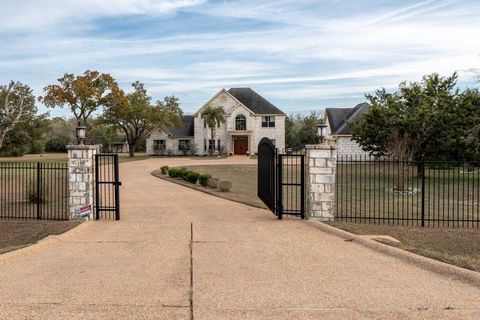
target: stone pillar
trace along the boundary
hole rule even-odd
[[[306,145],[307,163],[307,213],[307,218],[323,221],[334,221],[335,199],[335,184],[336,168],[337,152],[334,140],[320,145]]]
[[[94,192],[94,155],[97,153],[98,147],[93,145],[67,145],[68,155],[69,185],[69,215],[71,220],[75,220],[87,218],[93,218]]]

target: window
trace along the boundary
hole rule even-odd
[[[205,139],[203,139],[203,150],[206,151],[207,151],[207,140]]]
[[[165,150],[166,146],[166,144],[165,140],[154,140],[154,142],[153,149],[157,151],[161,151]]]
[[[262,127],[275,127],[275,117],[271,116],[266,116],[262,117]]]
[[[207,128],[207,125],[205,121],[203,119],[204,127],[205,128]]]
[[[213,139],[209,139],[208,150],[215,150],[215,140]]]
[[[246,119],[244,115],[238,115],[235,119],[235,130],[246,130]]]
[[[217,141],[217,150],[221,151],[221,141],[219,138]]]
[[[191,141],[189,140],[179,140],[178,149],[181,151],[189,150],[190,148]]]

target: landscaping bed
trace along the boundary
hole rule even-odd
[[[199,183],[193,184],[178,178],[172,178],[165,174],[162,174],[160,169],[152,172],[153,175],[172,182],[176,183],[222,198],[260,208],[267,208],[257,196],[257,165],[203,165],[198,165],[196,166],[190,166],[182,167],[188,170],[197,172],[201,174],[207,174],[220,180],[230,181],[232,185],[230,192],[221,192],[220,190],[202,186]]]
[[[476,228],[429,228],[398,226],[381,225],[377,224],[362,224],[336,221],[328,223],[333,226],[358,235],[388,235],[400,241],[400,243],[397,243],[385,240],[376,240],[383,243],[427,257],[475,271],[480,272],[480,229]]]
[[[15,250],[33,244],[50,235],[57,235],[66,232],[82,222],[77,221],[40,221],[36,220],[34,221],[0,220],[0,254]]]

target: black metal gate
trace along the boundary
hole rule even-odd
[[[304,219],[305,215],[305,155],[300,153],[292,153],[282,154],[278,153],[271,140],[267,138],[263,138],[260,142],[258,148],[258,185],[257,192],[258,196],[273,213],[281,220],[284,214],[298,216]]]
[[[95,154],[95,220],[104,219],[111,219],[120,220],[120,195],[119,188],[121,184],[119,177],[118,154]]]

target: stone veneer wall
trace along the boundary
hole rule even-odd
[[[67,146],[68,154],[69,200],[69,211],[70,219],[73,220],[81,219],[85,217],[81,215],[80,209],[90,205],[91,209],[88,214],[89,218],[93,218],[94,194],[94,156],[97,152],[99,146],[85,145],[71,145]]]
[[[306,146],[307,162],[307,184],[306,188],[307,196],[307,213],[306,215],[308,219],[315,219],[323,221],[334,221],[335,199],[335,181],[336,169],[337,151],[335,145],[335,141],[327,141],[327,143],[320,145],[312,145]]]
[[[338,156],[351,156],[355,157],[357,156],[361,156],[363,157],[368,156],[369,153],[362,150],[362,149],[358,143],[351,139],[351,137],[343,136],[338,136],[334,138],[337,140],[337,146]]]

